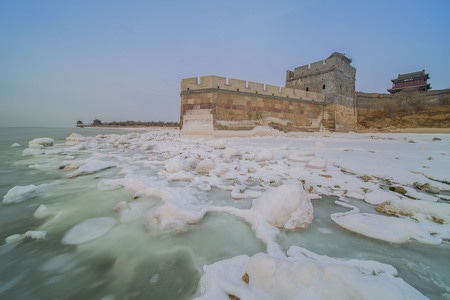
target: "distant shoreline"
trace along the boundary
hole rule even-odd
[[[92,128],[119,129],[179,129],[179,127],[169,126],[112,126],[108,125],[92,126],[86,125],[88,126],[75,126],[78,128]]]

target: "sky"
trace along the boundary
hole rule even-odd
[[[286,71],[307,64],[325,59],[336,50],[352,59],[352,64],[356,69],[356,91],[385,93],[399,73],[406,73],[423,70],[430,74],[430,82],[433,90],[450,88],[450,1],[386,0],[369,1],[349,0],[336,1],[330,0],[230,0],[226,1],[206,0],[169,0],[165,1],[141,0],[120,1],[114,0],[39,0],[0,0],[0,127],[18,126],[71,127],[79,120],[86,124],[98,119],[104,122],[133,120],[138,121],[178,121],[180,110],[180,83],[182,78],[214,75],[284,86]]]

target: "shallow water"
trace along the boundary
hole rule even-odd
[[[443,291],[447,290],[450,283],[450,245],[448,241],[438,246],[426,246],[416,242],[410,242],[401,245],[397,245],[364,237],[347,231],[334,224],[328,216],[333,213],[347,210],[343,208],[337,208],[334,203],[335,197],[325,197],[324,199],[313,201],[315,212],[315,218],[312,226],[303,232],[282,233],[279,238],[279,243],[286,249],[292,245],[298,245],[319,254],[334,257],[353,259],[374,260],[394,266],[398,272],[398,276],[402,278],[408,283],[416,288],[431,299],[441,299]],[[364,212],[374,212],[373,206],[354,199],[351,204],[356,206]]]
[[[56,169],[65,159],[67,153],[29,157],[21,156],[29,140],[38,137],[51,137],[56,140],[54,148],[62,148],[66,137],[75,131],[89,137],[102,133],[113,133],[126,134],[124,130],[112,131],[103,129],[53,128],[0,128],[0,195],[5,195],[12,187],[20,185],[47,185],[43,192],[25,202],[10,204],[0,204],[0,241],[11,235],[32,230],[46,230],[47,234],[44,240],[26,240],[10,243],[0,242],[0,299],[192,299],[199,293],[197,287],[203,265],[240,255],[253,255],[266,250],[264,244],[256,237],[248,223],[237,217],[226,213],[207,213],[199,223],[189,224],[186,230],[177,231],[155,228],[145,222],[145,216],[134,221],[120,224],[98,239],[76,246],[62,244],[61,240],[65,232],[75,225],[88,218],[111,216],[119,223],[118,214],[112,209],[122,201],[133,201],[150,210],[162,204],[159,198],[146,195],[136,195],[134,191],[122,188],[98,189],[99,183],[104,179],[124,178],[119,168],[111,168],[89,175],[68,179],[67,172]],[[307,230],[280,233],[277,241],[284,250],[295,244],[319,254],[332,257],[374,260],[395,266],[401,278],[431,299],[439,299],[450,291],[450,242],[444,241],[440,246],[428,246],[413,242],[397,245],[370,239],[348,232],[332,222],[330,214],[349,210],[334,204],[336,197],[324,196],[319,200],[313,200],[314,212],[314,222]],[[135,174],[153,182],[162,181],[158,171],[164,166],[153,163],[143,166],[143,160],[134,160],[132,155],[141,155],[144,159],[147,154],[137,149],[126,152],[120,149],[113,149],[108,152],[133,166]],[[201,202],[244,209],[251,208],[251,199],[235,200],[224,190],[214,188],[210,191],[194,194]],[[32,216],[41,204],[45,204],[50,210],[59,213],[57,218],[36,219]],[[374,207],[359,200],[350,200],[351,204],[366,212],[374,212]],[[189,183],[178,181],[162,185],[183,189]],[[92,153],[80,153],[78,158],[89,157]],[[22,147],[10,147],[14,143],[20,143]]]

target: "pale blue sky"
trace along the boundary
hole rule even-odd
[[[357,69],[357,91],[374,92],[385,92],[397,74],[425,69],[430,75],[432,89],[450,88],[450,0],[333,1],[294,0],[258,1],[233,0],[223,1],[206,0],[164,1],[69,0],[65,1],[5,0],[0,2],[0,126],[73,126],[79,118],[86,124],[97,118],[103,121],[150,120],[179,121],[179,85],[182,78],[207,75],[217,75],[284,86],[286,70],[327,58],[334,51],[345,53]]]

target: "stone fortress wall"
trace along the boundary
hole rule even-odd
[[[322,127],[324,95],[317,93],[242,80],[211,75],[200,77],[200,81],[197,77],[183,79],[181,83],[181,134],[198,135],[215,135],[227,130],[250,130],[258,126],[270,126],[281,130],[310,131],[317,131]]]
[[[356,69],[350,65],[351,59],[340,53],[334,52],[327,59],[301,66],[286,72],[286,86],[282,87],[249,81],[217,76],[209,76],[186,78],[181,81],[180,125],[182,134],[216,135],[229,130],[249,130],[261,125],[268,126],[284,131],[317,131],[324,130],[344,132],[368,129],[433,127],[450,128],[450,90],[432,91],[420,93],[416,92],[403,92],[392,95],[384,94],[355,92]]]
[[[360,92],[356,92],[356,99],[358,119],[358,130],[370,129],[385,130],[400,128],[450,128],[450,89],[424,92],[403,92],[392,94],[366,93]]]

